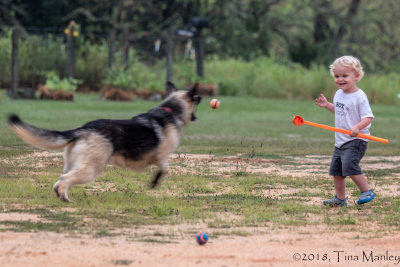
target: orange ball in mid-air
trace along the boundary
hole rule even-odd
[[[219,108],[220,104],[220,101],[217,99],[212,99],[210,102],[210,107],[214,109],[215,109]]]

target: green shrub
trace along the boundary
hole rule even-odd
[[[129,67],[126,71],[122,66],[116,66],[111,70],[107,71],[107,74],[104,80],[104,84],[112,85],[110,86],[118,88],[125,90],[138,90],[159,91],[164,90],[165,86],[165,80],[163,70],[161,70],[156,67],[151,67],[139,62],[136,62]]]
[[[159,68],[156,66],[149,66],[140,62],[136,62],[126,71],[131,75],[133,79],[134,84],[137,89],[142,90],[157,91],[164,90],[165,86],[165,82],[166,72],[165,68]]]
[[[134,88],[133,78],[126,72],[122,70],[118,70],[112,69],[114,70],[108,70],[106,76],[104,80],[104,83],[113,87],[116,88],[122,89],[127,91],[129,90],[133,90]]]
[[[3,35],[0,35],[0,60],[1,64],[0,73],[0,87],[9,87],[10,85],[11,73],[11,31],[5,31]]]
[[[331,102],[333,97],[337,89],[334,83],[333,78],[330,74],[327,66],[312,66],[308,69],[296,63],[290,63],[284,64],[275,62],[270,58],[262,57],[253,61],[245,61],[232,59],[207,61],[205,65],[205,72],[209,79],[219,86],[219,91],[221,95],[240,96],[248,96],[283,99],[302,99],[311,100],[316,98],[320,93],[324,93]],[[397,96],[400,92],[400,73],[378,74],[367,74],[358,85],[366,92],[369,98],[372,103],[397,104],[400,102]]]
[[[260,57],[251,61],[232,59],[207,58],[204,64],[205,78],[200,78],[196,73],[196,61],[180,60],[175,57],[173,64],[173,82],[179,88],[184,88],[184,84],[197,82],[204,83],[211,83],[219,87],[219,95],[238,96],[249,96],[265,98],[290,99],[301,99],[312,100],[323,92],[331,101],[336,88],[327,66],[312,65],[308,68],[292,62],[280,63],[270,57]],[[153,65],[147,65],[138,61],[137,51],[131,48],[128,68],[122,66],[120,52],[116,51],[115,63],[112,70],[108,70],[108,46],[106,42],[94,44],[81,38],[75,38],[76,48],[76,61],[75,70],[76,76],[86,86],[93,90],[99,89],[104,83],[126,90],[144,90],[157,91],[164,90],[166,78],[166,64],[165,59],[159,60]],[[64,76],[67,59],[66,48],[62,38],[30,36],[26,36],[20,40],[19,49],[19,81],[22,87],[35,86],[45,80],[44,73],[54,70]],[[367,72],[366,76],[361,81],[359,85],[367,94],[372,103],[395,104],[400,103],[397,96],[400,92],[400,73],[376,74]],[[0,61],[3,65],[0,69],[0,87],[9,87],[11,80],[11,31],[4,31],[0,37]]]
[[[80,42],[77,40],[78,44],[78,48],[76,52],[76,57],[75,74],[76,78],[82,80],[82,84],[92,90],[98,90],[101,88],[103,80],[107,77],[108,61],[108,49],[105,43],[98,44],[94,44],[88,41],[84,41]]]
[[[63,53],[61,44],[62,40],[61,38],[46,40],[37,36],[30,36],[25,39],[20,39],[18,60],[19,70],[19,78],[21,83],[29,84],[33,87],[40,83],[44,80],[42,73],[52,70],[56,70],[63,74],[66,63],[66,55]]]
[[[53,71],[45,72],[46,80],[45,86],[49,88],[51,90],[59,90],[72,93],[76,91],[78,84],[82,81],[72,78],[66,78],[60,79],[58,75]]]
[[[37,36],[24,36],[19,40],[18,61],[18,72],[20,85],[31,87],[33,88],[44,81],[43,73],[50,70],[56,70],[62,73],[65,67],[66,57],[63,51],[62,42],[62,38],[54,38],[53,36],[49,35],[46,40]],[[1,86],[9,87],[11,83],[11,56],[12,52],[11,41],[11,30],[6,30],[0,38],[0,61],[2,62],[2,66],[0,69],[0,80]]]
[[[381,103],[388,104],[399,103],[400,101],[397,96],[400,92],[400,73],[391,73],[383,75],[379,75],[371,74],[371,76],[367,73],[360,82],[358,86],[365,91],[368,96],[371,103]]]

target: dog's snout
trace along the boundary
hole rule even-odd
[[[202,97],[200,96],[195,96],[194,99],[194,101],[196,105],[200,104],[200,103],[202,99]]]

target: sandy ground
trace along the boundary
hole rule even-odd
[[[44,232],[38,233],[22,233],[6,232],[0,233],[0,266],[113,266],[118,265],[141,266],[199,266],[203,265],[212,266],[395,266],[399,264],[400,258],[400,251],[399,234],[379,238],[369,237],[366,233],[365,238],[351,232],[334,232],[329,229],[311,227],[303,229],[282,229],[260,233],[245,237],[236,236],[232,237],[226,236],[213,239],[211,232],[210,239],[206,245],[200,246],[194,241],[194,237],[185,237],[167,244],[130,241],[123,237],[92,238],[83,236],[75,237],[66,236],[62,234]]]
[[[195,236],[189,233],[207,227],[200,224],[198,225],[149,226],[135,226],[131,229],[122,229],[126,234],[96,238],[89,236],[47,232],[31,233],[19,233],[8,231],[0,232],[0,266],[182,266],[362,266],[400,266],[400,232],[386,228],[377,234],[376,226],[362,225],[355,229],[348,226],[332,228],[326,225],[315,225],[299,227],[282,227],[273,226],[238,229],[206,229],[210,238],[207,244],[200,246],[195,241]],[[305,165],[283,164],[275,160],[251,159],[244,160],[236,156],[219,158],[208,155],[173,155],[171,172],[197,171],[194,167],[200,162],[207,162],[207,172],[218,172],[223,175],[236,168],[248,172],[263,172],[296,176],[308,175],[325,176],[330,157],[314,156],[291,158],[291,162],[301,162]],[[373,169],[398,167],[400,157],[367,157],[363,160],[365,169]],[[12,212],[14,213],[0,213],[0,220],[33,221],[42,220],[34,214]],[[151,235],[161,232],[169,233],[167,239],[156,242],[129,237]],[[399,195],[398,186],[388,186],[383,188],[377,188],[380,194]],[[246,232],[246,236],[234,235],[220,235],[221,231],[236,231]],[[283,193],[289,193],[283,188],[275,191],[265,193],[278,196]],[[49,158],[60,154],[48,154]]]

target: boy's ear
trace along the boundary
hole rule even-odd
[[[360,81],[361,75],[360,74],[356,72],[355,75],[356,80],[357,82]]]

